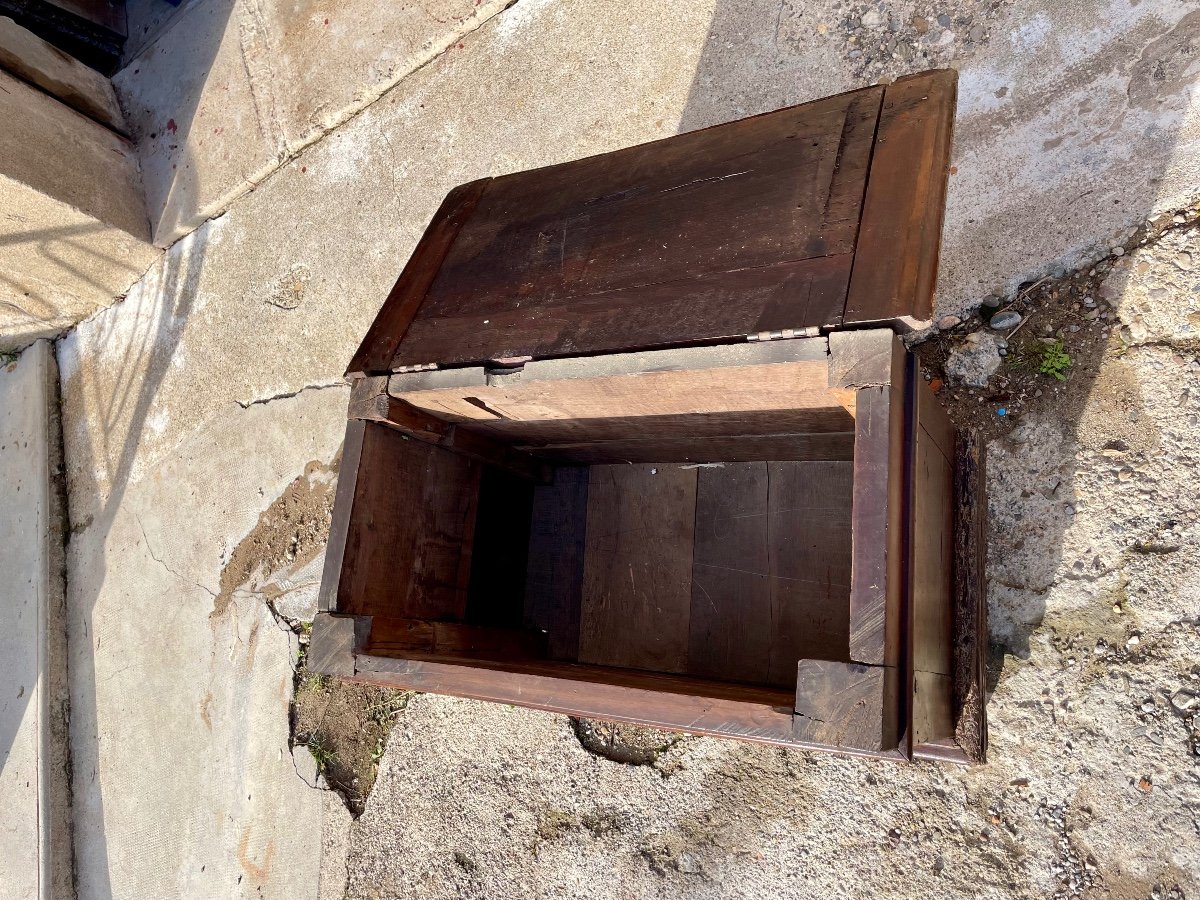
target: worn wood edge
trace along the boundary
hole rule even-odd
[[[857,393],[852,526],[852,579],[850,605],[849,659],[860,664],[899,666],[907,638],[908,592],[911,567],[908,557],[909,501],[906,491],[911,481],[914,405],[910,400],[910,357],[898,341],[893,345],[891,379],[889,386],[860,388]]]
[[[899,683],[901,674],[894,666],[875,666],[826,660],[803,659],[798,661],[793,729],[793,737],[797,740],[822,745],[876,752],[897,751],[901,744]]]
[[[457,423],[494,423],[504,421],[532,421],[581,417],[564,412],[578,407],[580,390],[604,398],[610,407],[617,397],[677,397],[686,389],[694,400],[683,408],[645,412],[641,416],[763,411],[776,408],[819,409],[840,405],[841,398],[827,387],[827,358],[823,352],[819,359],[770,361],[766,360],[733,361],[719,366],[666,366],[638,371],[609,373],[578,373],[569,378],[547,377],[525,377],[521,371],[489,379],[487,385],[444,386],[406,390],[392,387],[406,385],[409,374],[389,378],[388,395],[440,418]],[[778,402],[783,406],[763,404],[759,393],[759,405],[744,408],[704,407],[705,382],[718,377],[725,383],[754,384],[757,379],[775,378],[791,390]],[[615,407],[609,416],[598,410],[588,418],[621,417],[620,407]],[[537,412],[528,415],[521,404],[532,402]],[[556,415],[546,412],[547,406],[561,409]]]
[[[391,374],[386,380],[386,391],[393,397],[401,398],[407,392],[483,387],[489,383],[487,370],[481,366],[467,366],[463,367]]]
[[[355,656],[366,645],[371,627],[371,616],[337,615],[321,611],[314,616],[304,668],[308,673],[351,678],[355,673]]]
[[[854,432],[816,434],[803,433],[753,435],[731,435],[719,438],[620,440],[538,445],[514,445],[541,459],[568,464],[602,464],[652,462],[691,464],[699,465],[736,462],[761,461],[768,452],[772,461],[853,461]],[[811,444],[811,448],[803,451],[779,446],[793,440],[797,447],[803,443]],[[729,451],[732,444],[737,444],[737,452]]]
[[[440,269],[442,263],[464,225],[473,213],[491,180],[484,178],[455,187],[447,194],[413,251],[388,296],[348,365],[347,374],[383,374],[391,370],[393,359],[403,338]]]
[[[897,354],[903,355],[903,346],[891,329],[866,329],[862,330],[832,332],[829,336],[828,384],[831,389],[856,389],[865,387],[890,385],[895,371]]]
[[[355,675],[385,676],[389,683],[415,690],[507,703],[566,714],[601,718],[663,728],[741,737],[774,737],[776,742],[789,743],[793,715],[787,692],[762,690],[755,692],[779,700],[779,704],[696,695],[684,692],[683,683],[703,685],[703,680],[672,677],[626,670],[611,670],[623,678],[643,681],[645,686],[621,685],[560,675],[505,670],[498,663],[485,660],[446,662],[408,658],[394,658],[360,652],[355,659]],[[600,678],[608,667],[545,662],[542,668],[582,675],[592,669]],[[760,723],[735,730],[731,723],[738,721]],[[633,715],[629,710],[645,704],[644,714]],[[682,686],[673,691],[667,688],[674,681]]]
[[[933,443],[953,469],[956,452],[956,429],[952,422],[937,398],[936,394],[922,378],[914,378],[917,408],[917,424]]]
[[[685,371],[799,362],[825,362],[829,345],[825,336],[678,348],[668,348],[580,357],[538,360],[527,363],[521,369],[489,373],[489,384],[505,385],[519,382],[556,380],[587,379],[670,371]]]
[[[913,688],[910,698],[912,712],[912,739],[914,744],[931,743],[952,736],[954,731],[953,676],[946,674],[914,669],[912,675]],[[934,693],[936,702],[931,704],[919,702],[925,693]]]
[[[338,608],[338,595],[350,520],[352,513],[366,425],[363,420],[350,420],[347,424],[338,476],[329,535],[326,545],[321,582],[318,594],[318,610],[334,613]]]
[[[524,479],[543,484],[549,476],[547,464],[534,458],[532,454],[496,440],[479,431],[460,427],[392,396],[387,391],[388,376],[368,376],[354,380],[348,414],[352,420],[367,421],[390,428],[410,438],[439,446],[447,450],[468,456],[482,463],[502,468]]]
[[[941,69],[907,75],[886,87],[876,133],[876,142],[867,179],[855,255],[843,316],[844,326],[889,324],[902,334],[928,327],[933,318],[933,297],[944,222],[957,91],[958,72],[952,69]],[[905,142],[890,132],[889,101],[917,87],[924,81],[929,83],[927,100],[941,108],[936,132],[932,140],[928,171],[911,172],[913,182],[929,181],[928,191],[914,190],[911,204],[923,204],[925,214],[914,227],[914,205],[900,210],[878,198],[890,190],[895,175],[884,170],[894,167],[891,148]],[[900,267],[880,263],[875,254],[905,253],[905,247],[876,236],[876,232],[893,236],[904,235],[918,241],[929,241],[920,254],[917,273],[906,293]],[[898,274],[888,289],[881,289],[877,273],[889,270]],[[913,129],[913,122],[901,123]]]
[[[955,741],[969,760],[981,763],[986,761],[987,751],[986,685],[987,621],[986,570],[987,531],[986,454],[984,442],[976,432],[963,428],[957,435],[954,474],[954,612],[953,621],[955,725]]]
[[[926,762],[950,763],[960,765],[973,765],[982,761],[972,759],[955,741],[934,741],[923,743],[914,743],[912,754],[913,759]]]

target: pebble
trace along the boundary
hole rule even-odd
[[[848,54],[849,59],[856,59],[862,56],[862,51],[858,49],[853,49]]]
[[[882,23],[882,14],[876,10],[870,10],[861,16],[861,24],[865,27],[872,28],[876,27]]]
[[[1135,634],[1130,637],[1126,642],[1126,647],[1132,647],[1140,645],[1140,637]]]
[[[982,25],[976,25],[970,30],[969,35],[970,39],[975,42],[981,42],[986,35],[986,28]]]
[[[1171,705],[1177,712],[1186,713],[1200,709],[1200,696],[1190,691],[1180,689],[1171,696],[1170,701]]]
[[[1176,262],[1179,267],[1183,269],[1190,269],[1193,262],[1193,258],[1190,252],[1184,251],[1180,251],[1176,256]]]
[[[937,20],[938,24],[944,28],[950,26],[951,22],[951,17],[947,14],[944,13],[937,16]]]
[[[990,327],[997,330],[1005,330],[1016,327],[1022,320],[1021,315],[1014,311],[1007,311],[996,314],[992,317],[989,323]]]
[[[1111,254],[1119,257],[1124,255],[1124,248],[1121,246],[1113,246],[1111,249]]]
[[[921,16],[915,16],[912,20],[912,25],[915,31],[920,35],[926,34],[929,29],[929,24],[928,20]]]
[[[960,317],[953,315],[947,315],[937,319],[937,327],[941,330],[947,330],[955,327],[963,321]]]
[[[1177,214],[1172,217],[1172,222],[1176,224],[1184,224],[1186,221],[1186,216],[1179,214]]]

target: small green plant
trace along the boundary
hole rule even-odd
[[[1072,359],[1066,351],[1062,340],[1056,340],[1050,343],[1041,343],[1036,354],[1037,370],[1041,374],[1053,377],[1060,381],[1066,381],[1066,372],[1072,364]]]
[[[321,674],[303,672],[299,687],[299,691],[304,691],[323,692],[330,688],[331,684],[331,680],[329,676]]]
[[[319,774],[325,773],[335,758],[335,752],[325,744],[324,740],[319,733],[312,733],[304,743],[314,760]]]

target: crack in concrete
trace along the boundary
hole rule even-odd
[[[177,579],[186,583],[191,584],[203,590],[215,599],[217,594],[206,586],[182,575],[165,562],[163,558],[156,554],[140,517],[135,514],[135,519],[141,532],[147,551],[153,560],[158,563],[170,574]]]
[[[266,404],[276,400],[289,399],[297,397],[306,391],[345,387],[345,381],[340,379],[336,381],[315,383],[306,385],[294,391],[278,393],[270,396],[247,401],[239,400],[234,401],[242,408],[246,409],[258,405]]]

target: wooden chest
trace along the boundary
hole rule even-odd
[[[931,316],[955,98],[955,73],[940,70],[581,161],[470,183],[449,193],[348,368],[353,392],[309,668],[349,678],[659,727],[894,758],[982,759],[985,748],[981,664],[984,639],[982,453],[970,435],[957,434],[895,334]]]

